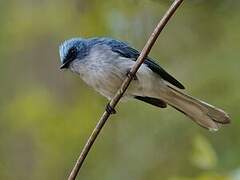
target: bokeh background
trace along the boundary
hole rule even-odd
[[[58,52],[58,46],[63,40],[74,37],[108,36],[126,41],[138,49],[142,48],[153,29],[172,1],[168,0],[88,0],[43,0],[39,1],[29,0],[0,0],[0,7],[0,111],[0,179],[11,180],[43,180],[47,179],[55,180],[66,179],[87,138],[101,115],[107,101],[102,97],[84,84],[80,78],[70,72],[59,70],[60,62]],[[206,180],[240,180],[240,114],[239,107],[240,95],[239,91],[240,45],[240,0],[186,0],[159,38],[151,53],[151,57],[155,58],[164,68],[176,77],[187,87],[186,92],[226,110],[232,116],[232,123],[216,133],[212,133],[198,126],[183,115],[171,108],[161,109],[135,101],[120,104],[117,108],[118,114],[111,117],[94,146],[85,163],[78,178],[82,180],[157,180],[161,179],[178,180],[189,180],[193,179]]]

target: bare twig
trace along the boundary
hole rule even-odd
[[[131,81],[145,59],[148,55],[151,49],[158,37],[169,20],[183,1],[184,0],[175,0],[171,6],[160,21],[148,40],[137,60],[133,67],[131,69],[129,74],[123,82],[121,86],[115,95],[112,99],[109,104],[112,109],[114,109],[117,104],[127,89]],[[82,151],[73,169],[72,170],[68,180],[75,180],[80,169],[81,168],[84,161],[94,142],[98,136],[101,130],[111,114],[107,111],[105,111],[96,126],[89,138]]]

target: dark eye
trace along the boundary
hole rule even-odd
[[[75,59],[77,55],[77,48],[74,47],[74,48],[69,49],[67,57],[67,59]]]

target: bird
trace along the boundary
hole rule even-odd
[[[109,100],[114,96],[117,91],[135,63],[140,54],[141,53],[127,43],[123,41],[107,37],[95,37],[91,38],[73,38],[66,40],[59,45],[60,62],[61,61],[60,69],[67,69],[76,74],[87,84]],[[223,110],[191,96],[182,91],[186,88],[177,80],[165,70],[154,60],[147,56],[135,75],[129,87],[123,97],[122,100],[135,99],[147,103],[160,108],[166,108],[168,105],[184,114],[199,125],[211,131],[216,131],[223,125],[230,123],[230,116],[225,112]],[[116,113],[116,111],[108,105],[105,109],[110,113]]]

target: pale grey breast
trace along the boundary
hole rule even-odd
[[[115,93],[121,84],[127,74],[128,68],[125,67],[131,67],[134,62],[128,59],[120,57],[117,53],[113,52],[109,46],[105,45],[97,45],[91,48],[89,54],[85,58],[81,60],[77,60],[73,61],[70,65],[70,69],[74,72],[79,74],[80,76],[87,84],[95,89],[107,98],[111,98]]]
[[[89,53],[85,58],[81,60],[77,60],[73,61],[70,65],[70,69],[74,72],[79,74],[82,79],[90,86],[97,90],[101,94],[109,99],[113,97],[113,96],[121,85],[131,67],[134,65],[135,61],[128,58],[124,58],[117,53],[113,52],[109,46],[105,45],[96,45],[91,49]],[[145,96],[150,95],[154,98],[158,93],[159,85],[163,83],[162,79],[144,64],[140,68],[136,75],[137,76],[137,80],[131,82],[130,86],[127,91],[126,96],[130,96],[139,95]]]

